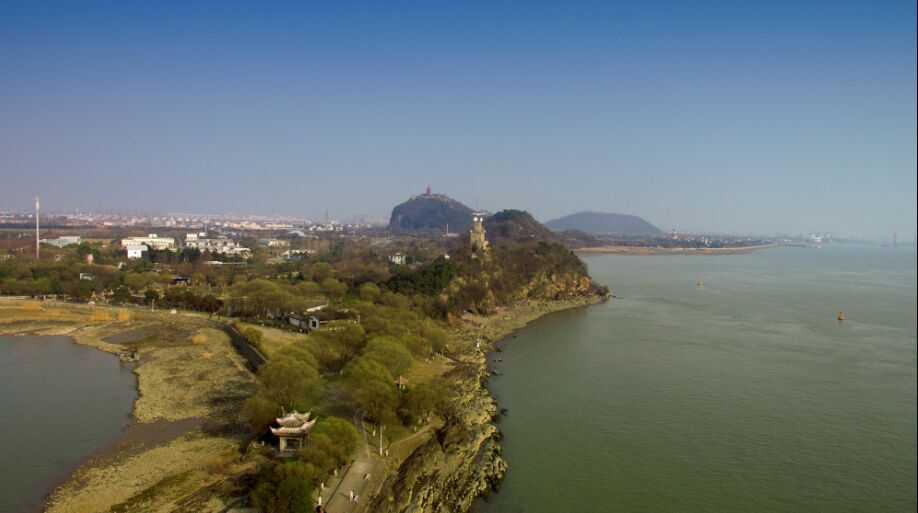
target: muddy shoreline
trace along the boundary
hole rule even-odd
[[[44,492],[43,512],[87,513],[115,509],[121,511],[167,511],[181,507],[191,511],[223,511],[228,497],[234,495],[232,476],[253,465],[238,458],[246,435],[240,427],[239,404],[254,391],[254,377],[232,345],[227,334],[212,322],[190,317],[102,307],[91,308],[55,302],[4,302],[0,307],[0,333],[67,336],[70,342],[114,354],[138,345],[141,363],[120,363],[114,358],[111,365],[132,365],[134,395],[132,409],[116,437],[65,467]]]
[[[57,476],[44,487],[41,511],[46,511],[49,507],[52,499],[58,489],[71,482],[80,482],[75,473],[82,468],[105,466],[141,453],[148,448],[169,443],[186,434],[196,430],[204,425],[204,419],[195,417],[172,421],[161,421],[145,423],[138,421],[136,414],[138,402],[141,398],[140,385],[140,377],[137,372],[137,368],[150,361],[153,357],[140,363],[131,363],[119,362],[120,365],[130,365],[135,367],[132,371],[134,378],[134,398],[132,408],[126,417],[118,435],[108,442],[74,461],[61,469]],[[0,330],[0,336],[25,336],[66,338],[70,343],[94,349],[107,354],[115,354],[109,349],[93,343],[80,342],[73,335],[56,334],[50,335],[41,333],[42,329],[34,329],[27,332],[6,333]],[[75,332],[87,327],[81,326],[72,329]]]
[[[36,511],[43,511],[46,507],[48,500],[59,487],[68,481],[76,470],[92,461],[99,456],[105,454],[110,448],[115,446],[129,434],[136,422],[133,418],[133,411],[139,396],[138,379],[137,374],[132,372],[133,378],[131,409],[125,415],[115,436],[90,449],[84,454],[61,466],[55,470],[54,474],[48,481],[35,483],[37,492],[41,494],[41,499]],[[31,337],[43,339],[52,339],[83,347],[88,344],[81,344],[72,336],[67,334],[55,333],[50,334],[41,329],[32,328],[25,331],[12,329],[23,322],[14,322],[0,325],[0,336],[9,338],[20,337]],[[108,351],[89,346],[90,351],[94,349],[112,356],[111,363],[117,365],[117,358]],[[62,323],[49,323],[49,327],[59,328]],[[37,344],[43,343],[36,340]]]

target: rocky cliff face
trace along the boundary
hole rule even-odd
[[[371,510],[375,511],[420,513],[425,512],[464,512],[470,509],[475,498],[489,493],[502,479],[508,467],[500,455],[499,432],[493,422],[498,409],[484,386],[487,372],[483,354],[479,353],[477,357],[463,363],[453,370],[450,376],[461,390],[452,418],[414,451],[383,485],[382,489],[389,491],[378,496]]]
[[[577,272],[566,272],[562,273],[541,273],[528,283],[520,292],[522,297],[532,297],[548,299],[561,299],[588,294],[591,288],[592,280],[590,276],[581,274]]]
[[[472,311],[486,315],[496,312],[502,304],[515,303],[535,299],[560,300],[591,294],[593,290],[591,277],[580,269],[569,269],[560,271],[544,270],[533,273],[526,281],[520,284],[502,282],[502,272],[481,272],[474,275],[464,276],[454,279],[444,291],[439,300],[449,302],[451,298],[462,298],[462,303]],[[496,289],[501,297],[495,294]]]
[[[460,390],[452,413],[446,424],[415,450],[383,483],[382,489],[387,491],[376,497],[369,510],[391,513],[462,513],[470,510],[475,498],[490,495],[508,470],[508,465],[501,456],[500,433],[494,422],[498,410],[486,387],[488,374],[485,355],[498,340],[532,320],[553,311],[582,306],[604,300],[604,296],[589,293],[562,300],[526,300],[481,322],[465,322],[456,331],[458,365],[449,376]],[[577,288],[590,288],[589,282],[579,278]],[[476,341],[481,343],[480,351],[476,346]]]

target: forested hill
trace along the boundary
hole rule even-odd
[[[412,197],[394,208],[390,219],[389,228],[396,231],[437,230],[444,230],[448,227],[451,232],[466,231],[472,226],[473,211],[468,207],[460,202],[441,194],[423,194]]]
[[[533,218],[528,212],[520,210],[503,210],[485,219],[484,225],[487,233],[487,237],[493,245],[508,242],[547,241],[556,241],[560,238],[546,227]]]
[[[556,231],[573,230],[579,230],[588,234],[601,235],[636,236],[650,237],[663,235],[661,231],[656,227],[642,218],[637,216],[624,214],[584,211],[549,221],[545,225],[549,228]]]

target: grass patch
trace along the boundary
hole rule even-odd
[[[239,322],[238,324],[241,331],[244,328],[254,330],[262,334],[256,345],[259,350],[269,359],[280,350],[293,344],[305,344],[307,339],[306,335],[281,329],[262,326],[256,324]]]
[[[145,504],[153,502],[158,497],[167,493],[170,489],[179,487],[193,471],[189,470],[181,473],[163,478],[152,486],[135,495],[129,499],[111,507],[110,511],[114,513],[125,513],[136,510]]]

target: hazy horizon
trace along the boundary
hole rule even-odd
[[[637,214],[664,230],[752,234],[825,232],[857,238],[888,239],[895,229],[907,241],[916,231],[916,53],[915,2],[825,2],[585,3],[366,3],[329,6],[298,3],[95,2],[61,5],[51,2],[4,2],[0,15],[0,210],[29,211],[34,195],[42,196],[44,211],[100,210],[278,214],[310,218],[366,216],[386,220],[392,207],[428,186],[478,209],[525,208],[542,221],[585,210]]]

